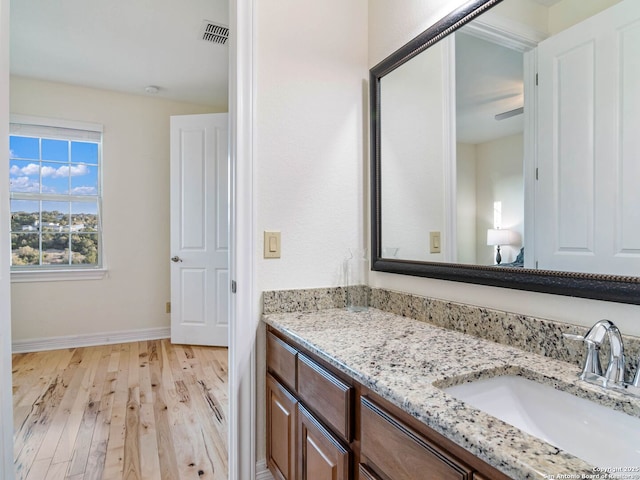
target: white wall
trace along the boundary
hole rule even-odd
[[[12,309],[13,341],[19,341],[41,338],[168,327],[170,318],[165,312],[165,302],[169,301],[169,116],[175,114],[208,113],[210,107],[173,102],[149,97],[131,95],[16,77],[11,77],[11,113],[43,116],[103,124],[103,206],[104,254],[109,275],[103,280],[30,283],[12,283]]]
[[[256,247],[258,291],[278,289],[332,286],[342,285],[342,263],[350,247],[365,247],[364,227],[366,190],[365,177],[368,160],[366,147],[367,111],[367,0],[322,0],[262,0],[257,2],[256,77],[256,143],[257,233],[258,243]],[[281,230],[282,254],[280,259],[262,259],[262,230]]]
[[[521,242],[523,238],[524,216],[523,153],[523,134],[516,134],[480,144],[457,144],[457,199],[458,263],[470,263],[482,265],[491,265],[495,263],[495,248],[486,245],[487,229],[494,227],[494,201],[502,201],[502,228],[517,231]],[[506,263],[514,261],[520,250],[522,243],[515,245],[501,247],[502,262]]]
[[[486,231],[494,226],[494,202],[499,200],[502,204],[502,222],[500,228],[507,229],[517,232],[521,242],[523,238],[524,222],[523,144],[523,134],[517,134],[476,145],[476,157],[477,229],[476,236],[477,240],[476,253],[477,263],[483,265],[491,265],[495,263],[495,254],[494,247],[486,246]],[[502,263],[514,262],[522,244],[501,247]]]
[[[437,231],[444,235],[445,194],[444,127],[443,76],[432,72],[443,72],[445,50],[440,43],[384,77],[381,82],[381,104],[386,106],[381,116],[381,199],[383,206],[381,248],[398,248],[398,256],[407,259],[426,261],[445,261],[447,240],[443,237],[441,253],[430,253],[429,231]]]
[[[368,123],[367,0],[260,0],[256,5],[256,26],[254,90],[255,94],[255,144],[254,148],[256,207],[256,285],[258,294],[265,290],[336,286],[343,284],[342,266],[349,247],[365,247],[365,222],[369,212],[366,203],[368,170],[367,127]],[[265,457],[264,396],[265,352],[259,336],[257,348],[256,423],[256,458],[260,461]],[[281,230],[282,255],[280,259],[263,259],[263,230]]]
[[[602,0],[595,2],[590,2],[582,0],[562,0],[562,1],[550,7],[549,8],[548,30],[552,35],[561,31],[609,7],[618,3],[623,0]]]
[[[368,54],[370,67],[375,65],[454,9],[467,2],[460,0],[403,0],[399,2],[395,0],[368,0],[369,8],[368,15],[369,23]]]
[[[457,256],[456,263],[476,264],[476,232],[477,218],[476,185],[476,144],[470,144],[458,143],[456,149],[456,178],[457,186],[456,190],[457,230]]]
[[[373,286],[487,307],[536,316],[586,326],[590,326],[601,318],[608,318],[614,321],[625,334],[640,335],[640,307],[623,304],[497,288],[384,273],[371,272],[369,283]],[[465,0],[414,0],[402,2],[402,8],[398,8],[398,3],[391,0],[369,0],[369,36],[370,40],[369,67],[373,66],[440,18],[449,11],[465,3]]]

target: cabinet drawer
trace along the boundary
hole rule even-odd
[[[361,397],[361,419],[360,423],[361,433],[361,453],[367,460],[362,462],[375,466],[375,470],[379,470],[393,480],[413,480],[418,478],[426,480],[472,480],[473,472],[470,468],[427,440],[409,427],[403,424],[365,397]]]
[[[308,407],[318,414],[323,420],[348,442],[352,440],[352,418],[353,388],[304,355],[299,353],[297,362],[298,368],[298,379],[297,390],[300,397]]]
[[[267,368],[272,373],[285,385],[295,392],[296,386],[296,366],[297,350],[274,335],[270,332],[267,332]]]

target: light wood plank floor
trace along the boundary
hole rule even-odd
[[[147,480],[224,479],[228,477],[227,429],[228,409],[227,348],[172,345],[167,339],[112,345],[13,355],[14,453],[17,478],[27,480],[143,479]]]

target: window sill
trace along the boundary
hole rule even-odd
[[[11,282],[14,283],[41,282],[56,281],[73,281],[96,280],[103,280],[107,274],[107,270],[103,267],[98,269],[52,270],[44,270],[36,271],[32,270],[26,271],[11,271]]]

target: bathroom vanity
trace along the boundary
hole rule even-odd
[[[458,400],[444,391],[448,387],[478,379],[507,375],[521,376],[626,413],[640,417],[640,400],[579,381],[578,366],[375,309],[354,313],[341,309],[327,309],[309,313],[277,313],[264,315],[267,331],[267,463],[276,479],[370,479],[393,480],[430,478],[439,479],[499,479],[556,478],[560,475],[593,475],[605,466],[592,464]]]
[[[267,418],[268,432],[267,455],[269,467],[276,478],[284,479],[343,480],[354,478],[371,479],[391,478],[396,479],[418,479],[426,470],[437,479],[509,479],[505,475],[436,432],[362,385],[274,329],[269,329],[267,336]]]

